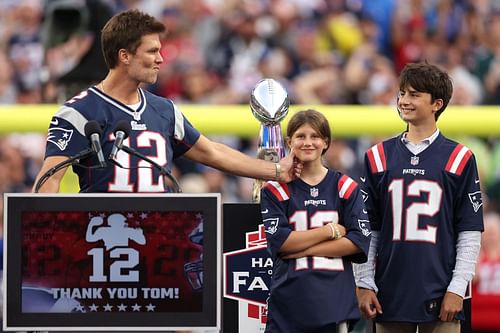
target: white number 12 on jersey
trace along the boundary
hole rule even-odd
[[[310,222],[308,220],[308,216],[307,211],[297,211],[290,217],[289,222],[295,225],[295,231],[305,231],[311,228],[317,228],[331,222],[338,223],[339,219],[337,211],[318,211],[311,216]],[[343,271],[344,269],[342,258],[331,258],[315,256],[312,259],[312,269]],[[296,259],[296,270],[309,269],[309,257],[304,257]],[[308,222],[310,223],[308,227]]]
[[[404,240],[407,241],[421,241],[425,242],[436,243],[436,237],[437,227],[428,225],[423,229],[419,229],[419,215],[432,216],[439,212],[441,203],[442,194],[442,190],[438,183],[425,180],[415,180],[408,185],[406,191],[406,195],[419,197],[423,191],[428,193],[427,201],[423,202],[413,203],[409,205],[405,212],[403,212],[404,194],[404,181],[401,179],[396,179],[389,185],[388,189],[390,193],[393,218],[393,240],[397,241],[401,240],[402,234],[402,224],[406,222]],[[406,216],[403,218],[403,213]]]

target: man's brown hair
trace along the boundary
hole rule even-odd
[[[165,26],[154,17],[135,9],[122,12],[112,17],[103,28],[101,32],[101,46],[104,58],[109,69],[115,68],[118,63],[118,53],[120,49],[124,49],[133,54],[135,53],[141,41],[142,36],[155,33],[161,34],[165,32]]]

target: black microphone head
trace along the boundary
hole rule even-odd
[[[126,139],[129,135],[131,131],[131,127],[130,122],[124,119],[118,121],[115,127],[114,131],[115,137],[118,131],[122,131],[125,135],[124,134],[124,139]]]
[[[93,134],[97,133],[97,134],[101,135],[102,131],[102,129],[98,122],[94,120],[90,120],[85,124],[84,131],[87,138],[88,138]]]

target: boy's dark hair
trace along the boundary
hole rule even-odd
[[[400,75],[399,89],[403,90],[406,88],[411,87],[417,91],[430,94],[433,103],[436,99],[443,99],[443,105],[435,114],[435,119],[437,120],[442,112],[445,110],[451,98],[453,91],[453,87],[452,82],[449,76],[445,71],[434,65],[424,62],[426,63],[410,63],[405,66]]]
[[[301,126],[305,124],[309,124],[320,136],[323,139],[327,142],[327,147],[323,150],[322,155],[327,151],[330,145],[331,141],[331,130],[327,119],[321,112],[310,109],[306,109],[298,112],[294,114],[288,123],[287,128],[287,138],[291,139],[293,135]]]
[[[142,36],[155,33],[162,34],[165,30],[165,26],[152,16],[135,9],[122,12],[112,17],[103,28],[101,32],[101,44],[102,52],[108,68],[112,69],[116,67],[118,63],[118,50],[124,49],[134,54],[140,44]]]

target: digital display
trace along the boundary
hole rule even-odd
[[[74,328],[81,329],[101,327],[106,328],[133,327],[137,330],[157,328],[218,328],[220,304],[218,269],[220,254],[220,239],[218,227],[220,196],[155,195],[135,197],[120,195],[39,196],[41,195],[7,195],[6,229],[7,239],[7,285],[4,320],[5,329],[24,327],[31,328]]]

